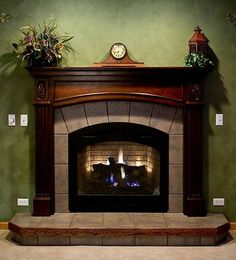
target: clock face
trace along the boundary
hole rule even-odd
[[[112,45],[110,52],[112,56],[116,59],[122,59],[126,54],[127,50],[124,44],[120,43],[116,43]]]

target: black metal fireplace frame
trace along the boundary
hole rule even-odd
[[[168,212],[168,173],[169,135],[157,129],[142,125],[130,123],[104,123],[83,128],[69,134],[69,210],[72,212],[135,212]],[[160,181],[160,195],[119,195],[89,194],[85,195],[77,194],[77,150],[84,147],[106,141],[130,141],[147,145],[155,148],[160,151],[160,170],[161,174]]]

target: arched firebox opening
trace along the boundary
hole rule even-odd
[[[164,212],[168,211],[168,168],[169,146],[169,135],[156,129],[142,125],[130,123],[104,123],[83,128],[69,134],[69,209],[71,212],[92,211],[96,212],[100,211],[113,212]]]

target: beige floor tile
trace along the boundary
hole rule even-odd
[[[102,228],[103,224],[104,213],[75,213],[73,219],[73,220],[71,224],[71,228]]]
[[[164,217],[162,213],[136,213],[134,214],[135,218],[135,228],[159,228],[166,227],[166,223]]]
[[[103,227],[106,228],[134,228],[134,214],[132,213],[104,213],[104,218]]]

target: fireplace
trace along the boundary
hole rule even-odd
[[[90,68],[35,68],[30,71],[35,78],[36,160],[36,192],[33,215],[50,215],[55,212],[82,211],[133,211],[182,212],[188,216],[205,215],[203,191],[202,160],[202,124],[203,88],[202,81],[207,71],[203,69],[180,67],[174,68],[121,67],[94,67]],[[137,154],[131,154],[135,150]],[[172,205],[178,205],[177,209]]]
[[[137,212],[166,212],[168,209],[168,155],[169,149],[168,134],[146,126],[130,123],[105,123],[86,127],[69,134],[69,208],[71,212],[84,211],[101,211],[112,212],[116,211]]]

